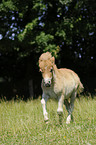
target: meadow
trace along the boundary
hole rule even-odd
[[[0,145],[59,145],[57,144],[64,145],[95,145],[96,143],[96,99],[95,95],[93,100],[91,97],[87,97],[82,97],[78,99],[79,98],[76,99],[73,114],[74,118],[74,122],[70,124],[66,125],[67,112],[64,106],[64,112],[63,117],[62,124],[59,123],[59,119],[57,113],[57,102],[53,100],[49,100],[47,104],[48,111],[50,120],[48,124],[45,123],[43,117],[42,111],[42,107],[40,101],[40,99],[34,100],[22,101],[24,100],[19,100],[13,101],[15,100],[7,101],[1,100],[0,103]]]

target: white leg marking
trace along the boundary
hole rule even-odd
[[[68,115],[66,122],[66,124],[70,124],[71,119],[71,115]]]
[[[44,118],[45,121],[48,121],[48,114],[46,108],[46,104],[48,99],[47,95],[46,98],[44,94],[43,93],[41,103],[42,105]]]

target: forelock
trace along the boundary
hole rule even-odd
[[[51,58],[52,58],[52,57],[51,53],[47,52],[45,53],[44,53],[40,56],[39,61],[48,60]]]
[[[45,69],[47,66],[48,68],[52,67],[52,62],[49,60],[44,60],[39,63],[39,67],[42,69]]]
[[[52,57],[51,53],[47,52],[45,53],[43,53],[39,58],[39,66],[41,70],[45,70],[45,68],[48,68],[53,67],[54,63],[54,57]]]

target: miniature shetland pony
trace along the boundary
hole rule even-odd
[[[56,58],[52,57],[51,53],[47,52],[41,55],[39,59],[39,64],[40,70],[42,74],[43,79],[42,80],[42,85],[41,83],[42,91],[43,91],[42,98],[41,102],[43,110],[44,119],[47,123],[48,119],[48,115],[46,105],[48,98],[54,98],[58,99],[58,107],[57,112],[59,116],[63,114],[63,104],[64,104],[68,112],[68,116],[66,122],[68,124],[70,123],[72,116],[72,112],[74,107],[74,103],[77,93],[80,92],[78,93],[82,92],[83,88],[83,86],[81,82],[80,83],[80,79],[77,74],[73,71],[69,69],[64,68],[58,69],[56,65],[55,64],[55,59]],[[68,100],[70,97],[70,103]]]

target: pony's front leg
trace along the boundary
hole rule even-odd
[[[47,123],[48,119],[48,114],[46,108],[46,104],[49,97],[43,93],[41,102],[43,110],[44,119]]]
[[[58,102],[58,107],[57,111],[58,115],[64,114],[63,113],[63,107],[64,99],[64,95],[61,95]]]

